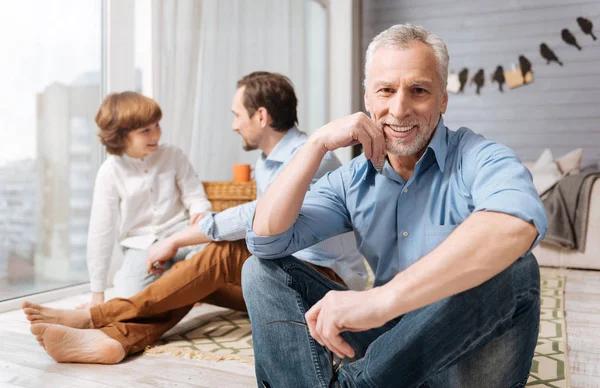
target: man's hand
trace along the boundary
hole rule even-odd
[[[174,257],[178,249],[178,247],[173,243],[172,239],[168,238],[166,239],[155,243],[148,249],[147,266],[147,273],[162,274],[164,271],[162,264],[167,261]]]
[[[212,212],[202,212],[200,213],[196,213],[191,215],[189,223],[189,225],[193,225],[200,221],[202,219],[207,215],[211,213]]]
[[[333,151],[336,149],[361,143],[366,157],[376,164],[383,160],[386,151],[383,130],[376,123],[363,113],[359,112],[333,121],[318,129],[312,136],[324,149],[324,151]]]
[[[385,314],[387,301],[380,296],[376,288],[368,291],[330,291],[305,314],[305,318],[312,337],[320,344],[326,347],[341,358],[348,357],[354,357],[355,353],[351,346],[339,334],[345,331],[358,332],[382,326],[388,321]]]
[[[92,295],[91,301],[88,303],[82,304],[76,307],[76,309],[88,309],[97,305],[104,303],[105,298],[104,293],[105,292],[93,292]]]

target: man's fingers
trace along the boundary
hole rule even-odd
[[[338,341],[336,341],[334,337],[339,336],[339,332],[330,322],[323,324],[322,339],[326,347],[340,358],[344,358],[344,353],[340,347],[338,347]]]
[[[317,321],[321,308],[321,302],[318,302],[314,305],[306,312],[305,317],[306,323],[310,330],[314,329],[316,326]]]
[[[383,131],[371,120],[367,118],[362,122],[364,131],[368,133],[371,138],[371,160],[376,163],[380,162],[383,156],[385,148],[385,140],[383,135]]]
[[[365,128],[360,127],[356,129],[355,130],[357,135],[358,141],[362,144],[364,153],[366,158],[370,160],[373,155],[372,150],[372,139],[368,132],[363,129]]]
[[[330,342],[338,349],[341,354],[337,353],[336,354],[342,358],[346,357],[353,358],[355,355],[354,349],[343,339],[339,333],[337,335],[332,338]]]
[[[321,345],[326,347],[326,343],[324,342],[323,335],[323,328],[324,318],[326,314],[322,311],[322,307],[321,306],[321,310],[318,315],[316,324],[315,325],[315,335],[312,337]]]

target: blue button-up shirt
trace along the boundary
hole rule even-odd
[[[345,282],[351,289],[363,289],[367,282],[367,276],[362,255],[357,251],[355,236],[351,233],[345,233],[328,239],[306,249],[289,252],[296,257],[311,263],[333,269]],[[269,186],[307,140],[307,135],[295,128],[290,128],[268,155],[261,154],[257,162],[254,170],[257,189],[257,195],[259,199]],[[199,221],[198,226],[202,232],[214,241],[226,240],[230,241],[242,239],[246,236],[246,227],[248,218],[254,213],[257,201],[248,203],[225,210],[219,213],[212,213]],[[327,153],[320,165],[313,182],[328,172],[336,169],[342,165],[333,153]]]
[[[360,252],[364,255],[375,273],[375,286],[387,283],[398,273],[434,249],[461,223],[473,212],[490,211],[506,213],[534,224],[539,234],[534,246],[542,239],[546,229],[546,214],[533,185],[531,175],[509,148],[480,136],[465,128],[449,131],[440,120],[426,151],[417,163],[409,180],[405,181],[386,161],[380,174],[363,155],[320,179],[307,194],[297,220],[289,230],[277,236],[258,236],[251,230],[246,237],[249,250],[258,257],[267,258],[281,257],[339,233],[354,231]]]

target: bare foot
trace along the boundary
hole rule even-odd
[[[31,331],[37,338],[41,337],[40,345],[42,345],[48,354],[56,361],[62,363],[66,362],[81,363],[110,364],[115,364],[121,361],[126,356],[125,351],[119,342],[109,337],[99,330],[91,329],[76,329],[65,326],[53,324],[40,323],[31,325]]]
[[[36,339],[41,347],[45,349],[45,346],[43,341],[43,337],[41,336],[36,336]]]
[[[28,320],[33,324],[45,323],[54,324],[58,324],[74,328],[85,329],[89,329],[93,328],[89,309],[83,310],[53,309],[25,301],[22,304],[22,308]]]

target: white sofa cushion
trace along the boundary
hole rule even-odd
[[[583,149],[579,148],[572,151],[555,160],[550,149],[545,149],[532,167],[531,164],[524,164],[531,170],[534,185],[538,194],[541,195],[553,186],[564,176],[568,174],[575,174],[579,173]]]

